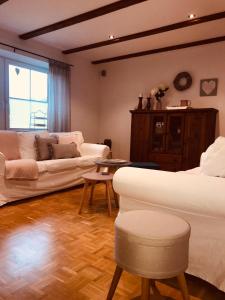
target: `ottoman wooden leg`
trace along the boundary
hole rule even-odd
[[[108,209],[108,213],[110,217],[111,215],[111,205],[110,190],[110,185],[109,181],[106,181],[106,185],[107,197]]]
[[[141,300],[149,300],[150,298],[150,279],[146,278],[142,278],[144,277],[141,278],[142,282],[141,287],[142,285],[142,291]]]
[[[107,300],[109,300],[113,299],[114,294],[118,284],[123,271],[123,269],[117,265],[115,270],[114,274],[110,287],[107,297]]]
[[[85,181],[83,190],[83,194],[79,209],[78,214],[81,214],[85,201],[87,197],[88,187],[88,183],[89,182]]]
[[[184,273],[181,273],[181,274],[177,276],[177,278],[180,288],[182,294],[183,300],[188,300],[190,299],[189,295],[186,281]]]

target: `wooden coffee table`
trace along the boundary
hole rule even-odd
[[[123,167],[131,165],[131,162],[129,161],[117,159],[99,159],[95,161],[95,163],[97,166],[97,172],[100,172],[101,167],[104,167],[109,169],[109,173],[110,171],[114,171],[121,167]]]
[[[83,195],[78,213],[81,214],[84,205],[89,199],[89,203],[91,206],[93,199],[94,190],[96,183],[102,182],[105,183],[106,189],[107,200],[108,208],[108,213],[110,217],[111,215],[112,210],[111,206],[111,202],[110,191],[111,188],[114,193],[112,186],[112,184],[113,174],[102,175],[101,173],[95,172],[87,172],[89,173],[85,173],[82,177],[83,178],[85,183],[84,184]],[[91,186],[91,190],[90,197],[88,197],[88,187]],[[117,207],[118,207],[118,201],[116,197],[115,198],[115,202]]]

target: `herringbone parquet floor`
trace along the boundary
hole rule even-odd
[[[80,217],[77,213],[82,192],[82,188],[77,188],[11,204],[0,208],[0,300],[34,300],[38,299],[49,300],[104,300],[106,296],[115,266],[113,255],[114,238],[113,225],[117,210],[113,208],[113,217],[108,218],[103,189],[100,184],[96,191],[93,207],[87,209]],[[191,300],[225,300],[225,294],[221,293],[212,287],[200,280],[190,277],[188,283],[192,297]],[[139,295],[140,283],[138,278],[128,273],[124,273],[114,298],[115,300],[130,299]],[[161,293],[177,300],[181,300],[179,291],[173,287],[174,283],[157,283]]]

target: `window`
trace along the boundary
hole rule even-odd
[[[48,100],[48,70],[18,63],[10,62],[7,64],[8,72],[8,112],[9,110],[8,119],[8,125],[10,129],[47,129],[47,122]]]

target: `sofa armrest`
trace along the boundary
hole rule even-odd
[[[133,168],[129,167],[125,167],[119,169],[115,174],[113,180],[113,185],[115,190],[120,196],[121,201],[120,206],[121,211],[125,211],[131,209],[141,209],[144,207],[162,207],[174,210],[215,217],[225,218],[225,178],[214,177],[203,175],[190,174],[183,172],[179,173]]]
[[[105,145],[98,144],[86,143],[82,143],[80,147],[80,151],[82,156],[87,155],[94,155],[98,157],[105,158],[106,158],[110,151],[109,147]]]
[[[5,172],[5,161],[6,159],[3,153],[0,152],[0,176],[4,176]]]

